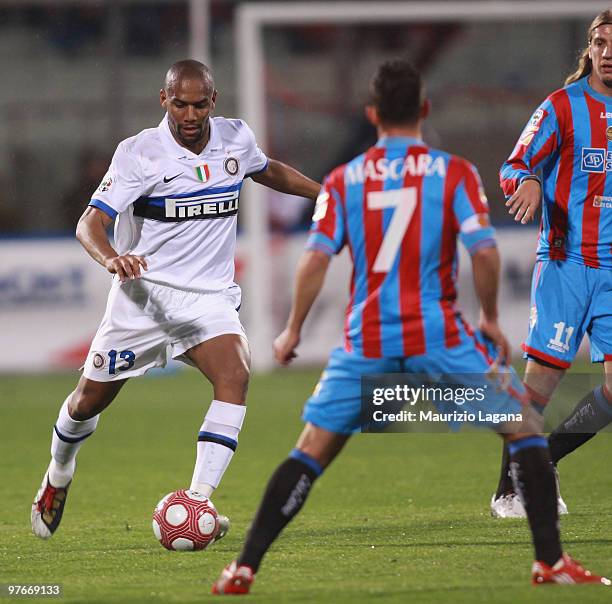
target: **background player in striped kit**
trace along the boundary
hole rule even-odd
[[[129,378],[166,364],[168,348],[172,357],[196,366],[213,385],[214,397],[198,434],[197,455],[190,489],[208,497],[218,485],[232,457],[245,414],[250,360],[249,346],[237,313],[240,303],[240,288],[234,282],[234,255],[239,192],[245,177],[285,193],[316,199],[319,185],[281,162],[265,157],[248,126],[241,120],[211,117],[217,96],[211,71],[198,61],[188,60],[171,65],[159,98],[167,113],[158,127],[145,130],[119,144],[109,170],[79,222],[76,236],[91,256],[114,275],[106,312],[92,345],[76,390],[66,398],[54,428],[51,449],[52,459],[32,506],[32,530],[41,538],[50,538],[60,523],[79,448],[96,428],[100,414],[112,401]],[[115,249],[110,245],[106,229],[115,221]]]
[[[524,381],[534,407],[542,412],[571,363],[586,332],[590,338],[592,362],[604,363],[605,383],[587,394],[560,425],[548,437],[553,464],[587,441],[612,421],[612,183],[612,14],[612,10],[606,10],[595,17],[587,32],[588,45],[581,54],[578,69],[567,78],[564,88],[553,92],[534,113],[508,160],[501,169],[501,184],[505,194],[510,197],[506,204],[517,221],[524,224],[532,220],[542,200],[542,220],[532,286],[530,330],[524,348],[527,363]],[[505,448],[498,488],[491,502],[492,515],[500,517],[520,517],[526,514],[509,475],[509,459]],[[559,495],[559,511],[568,511]]]
[[[328,175],[319,196],[308,246],[298,266],[293,304],[286,328],[274,343],[276,359],[286,365],[296,356],[302,325],[321,287],[332,255],[348,245],[354,266],[344,333],[345,347],[333,350],[326,368],[302,415],[306,425],[294,449],[271,477],[239,558],[226,567],[213,587],[213,594],[247,593],[265,553],[281,531],[301,509],[315,480],[340,452],[352,433],[360,430],[361,376],[398,372],[453,375],[458,381],[468,373],[483,375],[493,367],[496,346],[504,363],[509,354],[508,343],[497,322],[497,293],[500,263],[485,198],[476,169],[467,160],[426,146],[421,139],[421,125],[429,111],[419,74],[406,59],[382,63],[371,82],[367,116],[378,132],[378,144]],[[562,553],[559,536],[554,478],[545,437],[531,431],[511,432],[503,434],[509,446],[516,479],[525,497],[536,553],[533,582],[601,582]],[[476,334],[463,320],[455,305],[456,246],[458,237],[471,253],[475,288],[481,304],[480,332]],[[515,374],[510,374],[514,385],[488,399],[482,407],[465,405],[462,411],[521,411],[522,388]]]

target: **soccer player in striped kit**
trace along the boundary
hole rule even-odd
[[[397,372],[453,376],[460,381],[468,374],[485,374],[492,369],[497,351],[499,364],[508,361],[509,345],[498,324],[497,294],[500,262],[484,194],[475,166],[461,158],[429,147],[421,139],[421,124],[430,111],[419,74],[406,59],[382,63],[371,81],[367,117],[378,130],[378,144],[332,172],[325,180],[315,208],[310,238],[297,270],[294,298],[287,326],[274,343],[276,360],[286,365],[296,356],[302,325],[322,285],[331,257],[348,246],[353,262],[353,274],[344,330],[344,346],[333,350],[320,381],[304,409],[305,426],[296,446],[271,477],[239,558],[226,567],[212,589],[215,594],[248,593],[262,559],[273,541],[302,507],[313,484],[342,449],[352,433],[361,430],[361,376]],[[585,582],[610,583],[587,572],[562,551],[559,534],[554,477],[546,439],[527,423],[520,428],[508,426],[502,435],[509,446],[516,482],[526,500],[536,553],[533,574],[533,583]],[[481,306],[479,330],[474,333],[456,308],[456,258],[458,238],[471,253],[475,287]],[[524,391],[516,375],[510,372],[510,386],[488,398],[485,403],[465,403],[462,411],[521,411]],[[526,416],[538,416],[526,407]]]
[[[243,120],[212,117],[217,96],[211,69],[195,60],[184,60],[169,67],[159,101],[166,112],[160,124],[119,143],[108,173],[94,194],[77,227],[77,237],[89,254],[114,276],[104,317],[93,341],[80,380],[61,406],[52,436],[51,460],[31,509],[32,530],[39,538],[48,539],[58,528],[75,471],[78,449],[95,432],[101,412],[111,403],[129,378],[140,376],[152,368],[165,366],[170,357],[197,367],[213,386],[214,396],[197,434],[196,457],[190,490],[210,498],[231,461],[245,416],[250,360],[248,342],[238,314],[241,298],[240,288],[234,281],[234,256],[240,189],[247,178],[282,192],[315,199],[320,186],[289,166],[267,157],[259,147],[251,130]],[[106,229],[115,222],[114,248],[109,242]],[[224,517],[223,532],[228,526]]]
[[[612,9],[597,14],[587,33],[588,44],[582,53],[578,69],[567,78],[565,87],[552,93],[538,108],[523,131],[511,155],[501,169],[501,187],[509,198],[506,204],[517,221],[524,224],[533,219],[536,210],[542,203],[542,219],[532,286],[530,325],[527,339],[523,346],[527,362],[524,381],[534,407],[542,412],[571,364],[585,334],[589,335],[592,362],[604,364],[604,384],[589,392],[549,436],[551,457],[554,464],[590,439],[612,421],[612,167]],[[520,517],[526,514],[510,479],[508,451],[504,449],[500,482],[491,502],[492,515],[499,517]],[[559,511],[567,514],[567,509],[559,494]]]

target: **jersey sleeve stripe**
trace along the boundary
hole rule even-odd
[[[96,208],[102,211],[110,217],[110,218],[115,219],[118,213],[118,212],[108,205],[102,201],[98,199],[92,199],[88,205]]]
[[[557,145],[557,133],[553,132],[546,140],[540,149],[534,155],[530,164],[534,167],[536,167],[546,158],[553,152]]]
[[[551,97],[537,109],[541,112],[539,124],[531,124],[538,112],[533,115],[520,137],[508,159],[502,166],[500,173],[500,185],[504,193],[508,197],[512,196],[524,178],[528,176],[533,176],[541,163],[548,159],[558,140],[557,134],[558,126],[555,121],[554,131],[550,132],[552,124],[545,126],[544,120],[558,120],[558,114],[555,114],[554,97]],[[545,146],[548,151],[543,151]],[[530,124],[532,128],[529,132]]]
[[[321,233],[314,232],[309,235],[305,248],[305,249],[310,250],[317,250],[322,251],[328,255],[332,256],[336,253],[334,244],[331,240]]]
[[[476,242],[468,248],[469,255],[474,255],[478,250],[487,248],[492,247],[497,247],[496,239],[492,237],[487,237]]]

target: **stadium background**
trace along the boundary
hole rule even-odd
[[[243,196],[237,275],[245,290],[242,316],[253,343],[257,373],[248,396],[252,406],[238,453],[215,500],[235,521],[227,543],[205,554],[206,567],[195,557],[172,557],[154,543],[149,527],[151,507],[163,494],[188,482],[193,460],[193,435],[210,394],[195,372],[171,365],[167,380],[158,373],[130,385],[105,416],[102,429],[83,452],[70,510],[61,532],[43,545],[29,534],[28,506],[48,457],[48,435],[60,403],[73,385],[104,308],[110,278],[74,241],[75,224],[104,173],[118,141],[161,121],[157,96],[167,66],[190,55],[212,65],[220,94],[216,114],[241,118],[252,109],[251,91],[244,92],[244,65],[240,65],[240,15],[264,9],[260,2],[161,0],[0,0],[0,54],[3,58],[0,97],[0,472],[0,581],[61,581],[68,601],[196,601],[239,545],[266,478],[294,441],[299,425],[299,406],[311,390],[330,347],[339,340],[348,281],[346,256],[334,262],[323,294],[307,323],[299,360],[307,368],[271,373],[270,338],[283,324],[288,310],[293,270],[309,223],[312,204],[267,192],[256,197],[251,183]],[[584,44],[585,27],[606,2],[448,2],[398,4],[437,13],[437,17],[378,23],[381,2],[355,2],[345,11],[371,11],[372,19],[344,24],[322,20],[300,25],[272,24],[262,29],[265,128],[255,130],[260,144],[269,155],[292,164],[315,179],[372,144],[375,134],[362,117],[367,84],[374,67],[384,58],[408,53],[423,71],[434,109],[424,132],[428,142],[471,159],[481,171],[503,254],[502,319],[516,350],[527,329],[529,288],[537,227],[516,227],[504,210],[497,172],[535,106],[563,81]],[[529,535],[523,523],[495,524],[487,517],[487,500],[496,482],[499,446],[489,435],[450,438],[445,435],[391,435],[356,439],[342,464],[332,468],[309,504],[313,509],[274,551],[258,583],[264,601],[379,601],[468,602],[565,601],[565,595],[533,595],[526,585],[530,555]],[[568,502],[574,513],[562,523],[572,550],[606,573],[612,572],[609,501],[611,482],[597,479],[610,452],[608,434],[567,461]],[[471,293],[469,265],[464,257],[461,272],[462,307],[472,320],[477,306]],[[355,504],[364,494],[351,477],[368,486],[369,510]],[[266,3],[267,15],[292,6],[291,2]],[[600,593],[586,590],[579,601],[602,601]],[[332,4],[308,2],[313,15]],[[263,264],[265,280],[252,278]],[[252,224],[265,226],[264,232],[253,233]]]
[[[0,52],[6,58],[0,97],[0,313],[1,324],[0,371],[28,371],[79,367],[102,312],[109,277],[80,248],[73,237],[75,224],[104,173],[118,141],[160,121],[162,113],[156,98],[165,69],[175,60],[192,55],[212,64],[219,92],[218,115],[250,117],[255,100],[239,55],[246,36],[237,24],[247,10],[261,17],[261,3],[121,0],[116,2],[29,0],[14,2],[0,0]],[[413,17],[378,24],[381,3],[354,3],[342,11],[348,23],[322,18],[303,24],[276,24],[262,27],[264,116],[254,126],[262,148],[316,179],[372,144],[375,135],[362,114],[368,79],[380,59],[408,53],[424,72],[434,109],[425,129],[428,142],[470,158],[481,170],[504,255],[502,294],[504,324],[517,348],[526,331],[529,286],[536,236],[534,227],[514,227],[502,204],[497,172],[534,107],[563,81],[583,43],[586,24],[605,3],[523,2],[401,3]],[[312,204],[248,186],[242,200],[242,226],[236,272],[245,292],[242,316],[253,345],[255,368],[271,368],[269,340],[280,327],[287,313],[292,272],[309,223]],[[307,363],[323,363],[327,350],[339,340],[343,305],[347,297],[346,257],[335,263],[324,293],[309,322],[300,360]],[[471,295],[469,263],[462,262],[462,305],[468,317],[474,318],[475,301]],[[281,1],[266,12],[272,15],[295,4]],[[306,3],[309,14],[317,16],[317,3]],[[268,232],[254,234],[253,224]],[[357,8],[367,13],[356,21]]]

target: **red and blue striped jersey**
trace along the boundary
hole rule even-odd
[[[477,169],[466,160],[428,147],[419,139],[404,137],[384,137],[365,153],[332,171],[325,180],[316,205],[307,248],[321,250],[331,255],[348,245],[353,264],[349,301],[345,316],[345,349],[369,357],[404,357],[423,354],[431,349],[455,346],[460,343],[461,317],[456,307],[457,241],[458,235],[471,253],[483,246],[495,245],[494,232],[489,222],[488,207]]]
[[[537,109],[523,131],[511,155],[500,170],[500,182],[505,195],[511,196],[525,177],[540,173],[542,185],[542,217],[537,253],[539,259],[569,260],[597,268],[612,269],[612,141],[612,98],[598,93],[589,86],[587,78],[583,78],[551,94]]]

